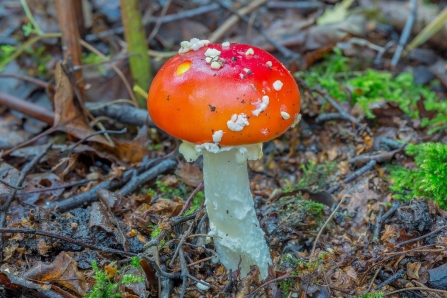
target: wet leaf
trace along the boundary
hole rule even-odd
[[[16,169],[7,163],[3,161],[0,161],[0,178],[6,182],[10,184],[15,186],[17,182],[20,172]],[[0,183],[0,195],[9,193],[13,190],[12,189],[6,185],[2,183]]]
[[[25,188],[17,193],[17,197],[23,202],[28,204],[35,205],[39,202],[38,206],[39,205],[43,205],[52,200],[56,199],[64,192],[64,188],[57,188],[63,184],[63,183],[58,176],[50,172],[43,172],[45,173],[32,174],[28,175],[25,180]],[[48,190],[44,192],[40,191],[45,188],[55,188],[52,190]]]
[[[317,19],[317,24],[320,25],[330,24],[339,22],[345,20],[348,14],[348,10],[354,1],[355,0],[343,0],[343,1],[335,5],[336,6],[332,9],[326,9],[322,15]]]
[[[31,137],[31,134],[22,129],[17,129],[21,125],[21,121],[15,116],[11,114],[7,114],[0,116],[0,149],[4,149],[11,148],[27,140]]]
[[[120,140],[115,140],[115,146],[113,151],[123,162],[132,164],[136,163],[141,162],[143,158],[149,154],[148,145],[147,130],[147,126],[143,126],[142,128],[139,128],[138,135],[134,139],[130,141]]]
[[[70,255],[62,251],[54,260],[52,263],[39,262],[22,275],[25,279],[34,280],[45,282],[55,283],[67,288],[75,292],[79,295],[84,296],[88,290],[88,286],[82,273],[78,271],[77,264]]]
[[[79,139],[82,139],[96,132],[88,125],[84,115],[74,101],[74,96],[70,82],[63,69],[62,65],[59,63],[56,68],[55,76],[56,84],[56,91],[54,99],[55,105],[55,116],[53,130],[63,131]],[[94,135],[87,140],[92,141],[108,146],[111,146],[107,140],[101,135]]]
[[[162,217],[172,217],[178,215],[184,205],[182,200],[177,198],[175,198],[172,200],[165,199],[161,198],[158,198],[155,203],[150,206],[149,211],[151,213],[157,214],[158,215]]]
[[[421,263],[419,262],[415,262],[413,263],[407,263],[407,269],[406,273],[409,278],[418,280],[419,278],[419,271],[421,267]]]
[[[197,187],[203,179],[203,173],[195,163],[183,162],[179,164],[177,173],[178,175],[185,184],[193,187]]]

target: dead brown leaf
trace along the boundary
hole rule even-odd
[[[78,271],[77,264],[70,255],[62,251],[54,260],[52,263],[39,262],[33,267],[23,274],[24,279],[45,282],[54,282],[75,292],[79,295],[83,296],[87,293],[88,289],[87,283],[82,273]]]
[[[407,269],[406,273],[409,278],[418,280],[419,278],[419,271],[421,267],[421,263],[419,262],[415,262],[413,263],[407,263]]]
[[[396,225],[385,225],[385,231],[382,236],[381,239],[381,241],[386,242],[390,242],[390,240],[395,242],[397,238],[399,235],[399,231]]]
[[[95,132],[89,125],[84,115],[75,103],[74,100],[74,96],[70,82],[60,62],[56,67],[55,73],[56,87],[56,91],[54,99],[55,113],[54,124],[52,130],[63,131],[79,139],[82,139],[94,133]],[[92,141],[108,146],[112,145],[101,135],[94,135],[87,140]]]
[[[119,159],[127,163],[132,163],[130,164],[141,162],[143,158],[149,154],[148,145],[147,130],[147,126],[143,126],[143,127],[139,129],[138,135],[131,141],[119,140],[115,140],[115,146],[113,151],[119,158]]]
[[[44,204],[49,201],[56,199],[64,192],[64,188],[57,188],[63,184],[59,177],[53,173],[49,172],[43,172],[45,173],[31,174],[26,177],[25,182],[26,187],[17,194],[18,198],[23,202],[34,205],[39,201],[40,205]],[[44,188],[55,188],[54,190],[49,190],[44,192],[40,192]]]
[[[20,126],[22,121],[14,115],[8,113],[0,117],[0,149],[4,149],[13,147],[27,140],[31,137],[31,133],[28,132],[22,129],[18,129],[18,126]]]
[[[195,163],[183,162],[179,164],[179,168],[177,173],[178,175],[185,184],[193,187],[197,187],[203,179],[203,173]]]
[[[175,198],[171,200],[160,198],[159,197],[153,205],[151,205],[149,209],[149,213],[153,213],[158,215],[162,217],[169,218],[175,216],[177,216],[181,210],[184,204],[182,200],[179,198]]]

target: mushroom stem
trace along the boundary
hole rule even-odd
[[[214,242],[220,261],[227,269],[237,270],[240,262],[241,276],[245,277],[250,270],[250,265],[257,265],[260,271],[260,279],[266,278],[268,274],[268,265],[272,263],[269,249],[255,212],[253,199],[250,191],[247,167],[247,156],[241,157],[241,152],[246,152],[246,148],[234,147],[232,149],[215,153],[203,149],[203,163],[205,202],[210,223],[210,236],[214,236]]]

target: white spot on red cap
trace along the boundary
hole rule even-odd
[[[191,50],[197,51],[199,49],[205,46],[208,46],[209,42],[209,40],[200,40],[196,38],[193,38],[189,41],[182,41],[180,44],[181,47],[178,52],[180,54],[188,52]]]
[[[290,114],[286,113],[288,112],[282,111],[280,113],[282,118],[285,120],[289,119],[290,118]]]
[[[257,104],[256,102],[257,107],[256,110],[252,111],[253,115],[257,116],[266,109],[269,103],[269,97],[265,95],[266,96],[263,96],[261,101],[258,100]]]
[[[219,131],[215,131],[212,136],[213,142],[218,143],[220,142],[224,133],[222,130],[217,130]]]
[[[273,83],[273,87],[276,91],[280,91],[282,89],[283,85],[283,83],[279,80],[278,80]]]
[[[249,125],[249,123],[247,117],[244,113],[240,113],[242,114],[234,114],[228,122],[227,120],[227,125],[230,130],[233,131],[237,131],[235,132],[241,131],[244,127]]]

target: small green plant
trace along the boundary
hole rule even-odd
[[[84,53],[83,51],[82,56],[82,64],[85,65],[89,65],[89,64],[93,65],[98,64],[97,67],[98,70],[100,74],[104,76],[106,73],[105,69],[102,63],[104,61],[103,58],[92,52],[88,53]]]
[[[205,199],[204,194],[202,191],[199,191],[195,196],[192,201],[190,208],[185,212],[185,215],[187,215],[191,214],[201,206],[202,206],[203,203]]]
[[[151,237],[151,239],[155,239],[156,238],[160,235],[163,230],[157,226],[156,225],[152,225],[148,227],[151,228],[152,228]],[[163,241],[162,239],[159,244],[159,247],[163,247],[165,243],[164,239]]]
[[[391,167],[390,176],[393,183],[390,187],[395,194],[395,198],[410,199],[423,196],[436,201],[442,209],[447,209],[447,144],[437,143],[424,143],[417,145],[409,144],[406,148],[406,153],[415,157],[415,169],[409,169],[399,166],[395,167]]]
[[[37,68],[37,74],[38,76],[42,76],[46,75],[48,71],[46,67],[46,64],[52,59],[51,55],[45,53],[46,48],[43,46],[39,46],[37,49],[29,48],[28,47],[25,51],[26,54],[35,58],[31,62],[36,64],[35,65],[30,67],[33,68],[31,69]]]
[[[155,181],[155,189],[151,189],[147,190],[148,194],[159,194],[167,196],[173,196],[182,197],[185,195],[186,191],[186,187],[185,185],[181,183],[178,187],[169,187],[167,183],[160,180]]]
[[[131,258],[130,266],[136,268],[141,268],[140,261],[141,259],[139,257],[135,256]]]
[[[10,45],[3,45],[1,46],[0,47],[0,65],[2,66],[6,65],[3,63],[8,60],[9,56],[13,54],[16,50],[16,49],[14,46]],[[2,68],[1,66],[0,71],[3,71],[3,67]]]
[[[374,293],[367,293],[360,296],[354,296],[351,298],[382,298],[384,296],[384,292],[378,292]]]
[[[98,265],[97,265],[96,261],[92,261],[92,267],[94,271],[94,278],[96,282],[90,291],[85,297],[88,298],[121,298],[121,293],[115,293],[119,283],[114,283],[111,278],[108,278],[108,273],[104,270],[99,269]],[[144,277],[138,277],[131,274],[124,274],[121,279],[121,284],[123,285],[142,282],[144,281]]]
[[[336,162],[328,162],[317,165],[313,160],[309,160],[308,165],[303,164],[301,167],[304,173],[301,179],[295,185],[289,186],[291,185],[285,187],[285,191],[288,192],[298,189],[303,189],[303,188],[315,191],[320,190],[323,184],[327,182],[328,177],[333,174],[336,169]]]
[[[433,111],[435,115],[433,119],[422,118],[422,126],[429,128],[428,133],[431,134],[444,128],[447,124],[447,102],[439,99],[436,94],[428,87],[414,83],[413,75],[410,73],[401,73],[394,77],[391,73],[378,71],[370,68],[364,69],[347,63],[356,64],[344,57],[341,51],[336,48],[333,55],[327,56],[323,62],[313,67],[308,71],[296,74],[297,76],[302,77],[310,87],[320,86],[328,92],[330,96],[335,98],[341,102],[349,100],[352,105],[358,105],[365,113],[368,118],[375,118],[371,108],[372,104],[384,101],[392,102],[398,105],[401,110],[409,117],[415,119],[420,117],[417,104],[419,100],[423,99],[424,108],[428,111]]]
[[[312,269],[312,270],[316,268],[321,260],[324,259],[327,253],[322,251],[312,263],[310,263],[302,259],[299,259],[294,257],[290,254],[288,254],[282,255],[280,263],[285,262],[296,267],[307,269]],[[289,291],[290,293],[291,288],[293,288],[294,280],[295,279],[291,278],[279,282],[280,287],[284,291],[285,297],[288,297]],[[293,276],[298,276],[300,272],[297,268],[291,272],[292,277]]]

